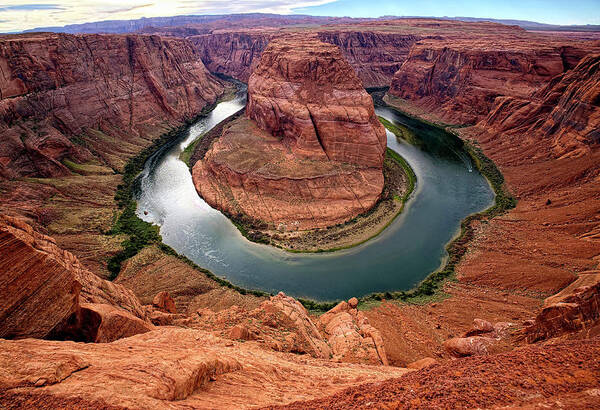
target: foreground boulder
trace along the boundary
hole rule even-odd
[[[236,217],[249,219],[255,224],[286,231],[326,227],[344,222],[370,209],[379,199],[384,183],[382,168],[386,144],[386,132],[375,115],[372,100],[349,64],[345,61],[337,47],[307,36],[292,36],[270,41],[249,81],[246,115],[231,122],[201,160],[193,166],[193,178],[197,191],[210,205]]]
[[[526,340],[530,343],[551,338],[580,333],[586,333],[599,334],[600,314],[600,281],[592,286],[586,286],[573,290],[572,294],[566,296],[561,300],[544,307],[535,319],[534,323],[524,329],[524,333]]]

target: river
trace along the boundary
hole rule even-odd
[[[219,103],[209,115],[191,126],[186,137],[160,148],[148,161],[140,177],[137,214],[143,219],[158,225],[164,242],[199,265],[239,286],[273,292],[283,291],[287,294],[321,301],[343,299],[378,292],[410,289],[439,267],[446,255],[445,246],[458,231],[461,220],[470,214],[483,210],[492,204],[494,195],[486,180],[472,165],[469,157],[462,149],[459,141],[442,130],[403,116],[389,108],[376,106],[377,114],[402,127],[407,132],[407,138],[401,140],[388,131],[388,146],[403,156],[413,168],[417,177],[417,185],[402,214],[380,235],[357,247],[332,253],[306,254],[291,253],[269,246],[251,242],[244,238],[225,216],[205,203],[196,192],[187,165],[179,159],[180,153],[194,140],[245,105],[245,91],[239,93],[234,100]]]

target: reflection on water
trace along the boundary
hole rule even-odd
[[[472,166],[459,141],[440,130],[398,114],[386,108],[376,107],[376,113],[406,130],[406,138],[400,139],[388,132],[388,146],[401,154],[412,166],[417,176],[417,188],[402,214],[378,237],[352,249],[322,254],[295,254],[247,241],[226,217],[206,204],[196,193],[188,168],[179,158],[180,152],[200,135],[243,107],[245,103],[245,90],[232,101],[220,103],[209,116],[192,126],[186,138],[164,147],[148,160],[140,179],[138,198],[138,215],[145,220],[160,225],[164,242],[199,265],[240,286],[276,292],[281,290],[291,295],[319,300],[332,300],[391,290],[403,290],[411,288],[439,266],[445,254],[445,245],[456,232],[463,217],[487,208],[493,200],[493,194],[484,178]]]

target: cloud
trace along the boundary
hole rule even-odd
[[[155,1],[147,0],[106,0],[102,1],[82,0],[53,0],[49,1],[39,0],[34,4],[16,0],[5,0],[0,7],[0,32],[13,32],[38,27],[56,26],[116,19],[135,19],[143,17],[152,17],[199,14],[222,14],[255,12],[285,14],[291,14],[295,8],[323,5],[335,0],[173,0],[159,0]]]
[[[64,10],[64,8],[57,4],[17,4],[13,5],[0,5],[0,12],[20,11],[41,10]]]

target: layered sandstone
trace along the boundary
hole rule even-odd
[[[201,160],[193,166],[193,177],[197,190],[209,204],[234,216],[247,216],[256,221],[278,229],[291,230],[303,230],[334,225],[348,220],[370,209],[378,200],[383,188],[383,160],[386,144],[385,130],[375,115],[372,101],[351,67],[342,57],[338,48],[306,36],[291,36],[271,41],[249,81],[247,115],[232,122]]]
[[[156,126],[173,126],[196,115],[205,107],[214,102],[223,89],[222,85],[208,73],[190,42],[180,39],[164,39],[157,36],[125,35],[72,35],[43,33],[5,36],[0,39],[0,132],[3,136],[0,151],[0,176],[7,178],[22,176],[52,177],[71,174],[64,161],[83,163],[94,160],[119,169],[123,164],[120,153],[135,151],[139,139],[146,140],[146,146],[161,128]]]
[[[384,87],[389,85],[395,73],[400,67],[408,55],[411,45],[426,37],[411,33],[393,32],[369,28],[363,30],[359,28],[346,30],[333,28],[329,30],[320,30],[315,33],[321,41],[338,46],[344,57],[353,68],[365,87]],[[224,29],[200,35],[191,35],[187,37],[199,51],[203,62],[211,72],[216,72],[228,75],[244,82],[248,81],[251,73],[270,40],[279,36],[282,30],[268,29],[257,29],[232,30],[224,27]]]
[[[479,285],[486,284],[498,287],[514,288],[511,282],[550,294],[559,291],[576,278],[573,272],[582,273],[597,269],[600,223],[597,216],[600,212],[600,187],[598,183],[600,148],[595,136],[600,125],[600,119],[597,98],[600,82],[597,69],[600,59],[599,55],[591,55],[581,60],[576,67],[556,77],[545,87],[528,98],[498,98],[488,117],[475,127],[460,131],[465,137],[477,140],[486,153],[500,166],[508,185],[519,199],[517,207],[505,216],[492,220],[490,224],[477,226],[477,233],[483,240],[475,245],[463,265],[463,278]]]
[[[52,238],[38,233],[20,219],[0,215],[0,267],[3,273],[0,289],[0,295],[3,302],[0,306],[0,336],[6,338],[44,337],[90,341],[109,341],[150,329],[151,325],[146,320],[146,312],[134,294],[128,289],[101,279],[83,267],[72,254],[59,248]]]
[[[542,88],[556,76],[574,67],[589,51],[591,46],[581,45],[567,41],[555,42],[548,38],[541,39],[534,36],[502,36],[493,38],[483,35],[476,38],[464,37],[449,42],[434,40],[422,41],[412,47],[406,60],[394,76],[389,92],[390,96],[406,100],[424,112],[432,119],[451,124],[473,124],[484,118],[489,112],[498,96],[525,98]]]

